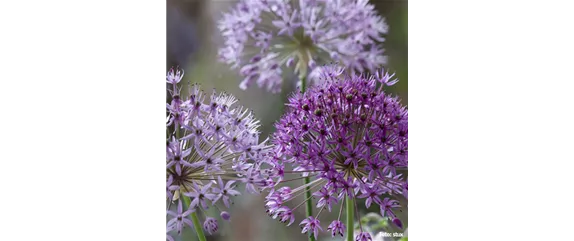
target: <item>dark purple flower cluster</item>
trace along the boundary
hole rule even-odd
[[[297,93],[289,99],[288,110],[276,125],[277,130],[273,138],[276,154],[274,165],[278,173],[283,174],[279,183],[284,182],[284,175],[295,173],[310,177],[312,181],[308,184],[292,189],[288,187],[279,187],[268,194],[266,204],[267,212],[274,218],[290,224],[294,222],[293,211],[302,205],[292,205],[290,201],[304,193],[306,188],[310,188],[317,201],[316,205],[320,210],[316,217],[309,217],[301,222],[303,232],[312,232],[316,236],[321,227],[318,217],[324,209],[331,211],[333,204],[341,204],[339,218],[331,222],[328,228],[332,235],[344,235],[345,227],[340,220],[344,199],[347,196],[357,201],[363,201],[367,207],[377,203],[382,215],[389,218],[398,226],[402,228],[402,224],[395,214],[399,204],[393,198],[397,195],[407,196],[407,182],[398,171],[408,167],[408,112],[398,99],[383,92],[383,87],[396,83],[392,76],[382,71],[373,76],[355,75],[342,75],[337,68],[325,68],[322,74],[324,84],[310,88],[306,93]],[[292,166],[293,171],[285,171],[286,165]],[[358,238],[365,240],[367,236],[361,233]]]
[[[259,143],[259,123],[252,114],[242,107],[235,107],[236,99],[231,95],[213,93],[205,103],[206,97],[197,85],[190,87],[188,96],[184,97],[180,95],[181,91],[178,85],[184,75],[181,71],[172,69],[168,72],[167,83],[171,85],[169,92],[171,96],[171,103],[167,104],[167,121],[168,137],[166,149],[166,194],[168,201],[167,215],[172,217],[167,223],[167,231],[175,230],[179,234],[184,227],[193,225],[188,216],[193,213],[203,213],[205,217],[203,228],[209,233],[217,232],[218,227],[216,218],[208,217],[204,211],[211,206],[216,206],[221,212],[221,219],[230,220],[230,214],[222,209],[231,205],[231,197],[241,194],[236,189],[236,183],[245,183],[247,191],[257,194],[261,189],[272,185],[272,181],[260,168],[266,155],[268,148],[266,141]],[[178,206],[176,211],[169,210],[172,203]],[[182,196],[189,197],[189,204],[184,203]],[[168,240],[173,239],[168,235]]]
[[[244,78],[240,85],[243,90],[255,82],[260,87],[273,92],[281,92],[282,72],[287,69],[304,78],[319,65],[335,62],[339,62],[350,70],[362,72],[366,70],[373,71],[386,63],[386,58],[383,54],[384,50],[377,45],[385,40],[382,36],[387,33],[388,27],[383,19],[366,0],[240,0],[233,10],[225,14],[218,24],[226,45],[219,50],[219,57],[221,61],[240,69],[240,73]]]

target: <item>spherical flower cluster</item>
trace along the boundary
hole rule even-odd
[[[382,35],[387,33],[388,29],[384,19],[378,15],[368,0],[241,0],[232,11],[225,14],[218,24],[226,45],[219,50],[219,59],[235,68],[240,68],[240,73],[244,78],[240,85],[243,90],[255,82],[260,87],[273,92],[280,92],[282,83],[282,74],[284,70],[294,71],[300,78],[305,78],[316,66],[333,62],[339,62],[350,70],[362,72],[366,70],[373,71],[386,63],[386,58],[383,54],[384,50],[377,45],[385,40]]]
[[[179,234],[185,226],[194,226],[188,216],[193,213],[205,215],[205,221],[202,227],[210,234],[216,232],[218,228],[217,219],[207,216],[205,210],[214,205],[220,211],[222,219],[229,220],[231,215],[222,209],[230,207],[232,197],[241,194],[236,188],[237,183],[245,183],[247,191],[255,193],[272,184],[271,180],[260,169],[262,161],[268,149],[265,142],[259,144],[259,122],[245,109],[241,107],[234,107],[236,99],[229,95],[213,93],[209,98],[209,102],[204,102],[206,97],[199,89],[197,85],[191,87],[187,98],[180,96],[180,89],[178,85],[184,75],[181,71],[171,69],[167,76],[167,81],[171,86],[169,92],[172,100],[167,105],[168,118],[167,123],[168,137],[166,149],[166,194],[168,201],[167,215],[171,217],[167,223],[167,231],[175,230]],[[176,211],[169,210],[172,204],[177,205]]]
[[[307,92],[296,94],[290,98],[287,112],[276,125],[277,130],[273,138],[277,154],[274,165],[278,172],[284,174],[279,183],[302,178],[284,178],[288,174],[302,174],[312,179],[309,183],[293,189],[286,186],[278,187],[269,193],[266,204],[267,212],[273,217],[289,224],[294,222],[293,211],[301,206],[290,202],[310,188],[320,210],[316,217],[309,217],[301,222],[303,232],[311,232],[315,234],[322,229],[318,217],[325,208],[330,212],[334,204],[340,204],[339,217],[327,227],[333,236],[344,233],[345,227],[340,219],[345,196],[351,198],[356,203],[363,200],[367,208],[374,204],[378,205],[382,216],[388,217],[396,225],[402,228],[402,224],[395,214],[400,206],[394,198],[398,195],[407,196],[407,182],[399,171],[408,169],[408,111],[397,99],[383,92],[383,86],[390,85],[396,82],[389,73],[381,72],[373,76],[355,75],[341,75],[336,68],[326,68],[322,76],[324,84],[310,88]],[[370,240],[368,233],[360,232],[357,240]],[[286,165],[293,167],[293,171],[287,171]]]

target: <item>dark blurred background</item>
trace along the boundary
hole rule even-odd
[[[184,81],[188,83],[200,83],[203,90],[209,91],[213,88],[233,94],[240,100],[240,104],[254,111],[255,115],[261,120],[262,141],[274,130],[273,125],[281,116],[284,104],[290,93],[284,89],[282,94],[272,94],[258,88],[251,88],[245,91],[239,89],[240,79],[235,71],[216,60],[217,47],[221,45],[221,39],[216,27],[217,22],[224,12],[229,10],[236,2],[228,0],[167,0],[166,65],[166,71],[173,66],[178,66],[185,70]],[[264,195],[259,196],[245,195],[237,199],[231,210],[233,226],[226,222],[220,222],[220,232],[214,236],[209,236],[207,240],[229,241],[306,240],[306,236],[300,233],[300,229],[297,224],[303,219],[305,213],[300,213],[296,217],[297,221],[289,227],[267,216],[263,205]],[[390,27],[389,32],[383,45],[389,58],[388,71],[395,72],[399,80],[398,84],[388,88],[387,91],[401,97],[404,104],[408,105],[408,40],[407,35],[408,1],[398,0],[371,0],[381,16],[385,17]],[[408,212],[406,206],[407,202],[403,199],[400,204],[404,205],[401,212],[396,213],[402,218],[404,226],[408,227]],[[187,229],[181,237],[174,237],[178,240],[196,240],[194,231]],[[369,212],[379,212],[378,207],[371,206],[368,210],[363,205],[359,206],[361,215],[365,216]],[[318,240],[343,240],[341,239],[331,239],[325,230],[329,223],[324,220],[322,224],[324,231]],[[398,232],[405,232],[391,225],[383,225],[386,227],[378,227],[377,231]],[[336,218],[337,212],[333,212],[329,214],[324,212],[321,219],[327,220],[326,217],[330,215]],[[215,212],[211,215],[217,217],[219,213]],[[337,205],[333,210],[339,210]]]

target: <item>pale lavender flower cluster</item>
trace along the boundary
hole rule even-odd
[[[382,35],[387,33],[388,27],[384,19],[376,13],[373,5],[366,0],[240,0],[236,7],[224,15],[218,24],[226,45],[219,50],[219,59],[235,68],[239,68],[243,79],[240,86],[243,90],[254,83],[261,87],[273,92],[281,91],[283,70],[293,71],[301,78],[306,78],[317,66],[337,61],[352,72],[373,71],[386,63],[386,58],[383,54],[384,50],[377,45],[385,40]]]
[[[219,210],[222,219],[229,220],[231,216],[224,208],[228,208],[232,202],[231,198],[240,194],[236,187],[237,183],[245,183],[247,192],[256,193],[273,183],[260,169],[262,161],[267,152],[268,147],[265,141],[259,144],[259,123],[250,112],[242,107],[235,107],[236,100],[233,96],[214,93],[208,97],[195,85],[189,88],[189,95],[185,97],[180,95],[181,91],[178,85],[184,75],[181,71],[172,69],[168,72],[167,83],[171,85],[169,92],[172,100],[167,105],[167,118],[168,139],[166,145],[166,194],[168,201],[167,215],[171,217],[167,223],[168,240],[173,240],[169,233],[172,229],[179,234],[185,226],[193,227],[192,221],[188,218],[191,213],[203,214],[204,218],[203,229],[211,234],[218,230],[217,219],[207,216],[205,210],[212,206]],[[169,210],[172,204],[177,205],[176,211]],[[189,204],[183,201],[183,196],[189,197]]]
[[[276,125],[277,130],[273,138],[276,154],[274,165],[278,173],[282,175],[278,184],[299,178],[288,179],[283,176],[291,173],[300,174],[311,178],[311,182],[293,189],[286,186],[281,187],[277,186],[266,198],[266,206],[268,214],[282,222],[294,223],[294,211],[303,205],[291,202],[309,187],[317,200],[316,205],[320,210],[315,217],[311,216],[301,222],[302,231],[312,233],[317,237],[318,232],[322,230],[318,217],[325,208],[330,212],[334,204],[340,204],[339,217],[331,222],[327,229],[334,236],[338,234],[343,236],[346,227],[340,220],[345,196],[357,201],[363,201],[368,209],[373,203],[380,207],[381,215],[389,218],[396,225],[402,229],[402,223],[394,213],[401,207],[395,198],[398,194],[407,197],[407,181],[397,170],[405,170],[408,166],[408,111],[397,98],[384,93],[383,87],[397,82],[388,73],[380,72],[373,76],[355,75],[342,75],[341,70],[335,67],[327,67],[322,73],[324,84],[310,88],[306,93],[297,93],[289,99],[288,110]],[[357,240],[368,240],[371,236],[365,232],[357,234]],[[285,164],[293,167],[293,171],[287,172]]]

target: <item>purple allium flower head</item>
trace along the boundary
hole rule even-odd
[[[317,216],[307,221],[307,223],[318,218],[323,208],[330,212],[333,204],[341,204],[338,217],[329,227],[332,235],[341,230],[339,223],[345,196],[355,199],[355,203],[364,202],[366,206],[376,205],[380,207],[381,214],[393,220],[397,218],[394,212],[401,206],[394,198],[400,195],[406,196],[406,181],[400,172],[408,169],[408,111],[397,98],[383,92],[383,88],[390,83],[389,78],[351,74],[341,74],[338,68],[325,68],[323,75],[323,84],[312,87],[305,93],[296,93],[289,99],[288,108],[284,116],[278,121],[272,142],[275,146],[275,157],[271,159],[277,170],[294,170],[284,174],[298,174],[312,178],[310,183],[291,189],[277,185],[266,197],[266,206],[268,214],[274,218],[280,217],[286,210],[293,211],[301,206],[291,201],[303,193],[309,188],[313,194],[316,206],[320,210]],[[303,178],[284,178],[290,181]],[[393,76],[386,73],[382,76]]]
[[[243,79],[240,86],[243,90],[254,83],[261,87],[273,92],[280,92],[284,71],[294,72],[301,78],[306,78],[316,66],[335,61],[346,67],[353,72],[373,71],[386,63],[386,58],[383,54],[384,50],[377,45],[385,40],[383,35],[387,33],[388,27],[383,18],[377,14],[373,5],[366,0],[242,0],[229,12],[224,14],[218,26],[226,44],[219,50],[219,59],[235,68],[239,68]]]
[[[228,220],[230,216],[224,209],[232,204],[231,198],[240,194],[235,185],[244,181],[248,187],[247,191],[258,193],[262,189],[272,186],[273,182],[268,176],[273,173],[268,170],[262,170],[262,166],[267,160],[271,150],[265,141],[259,143],[259,122],[243,107],[235,106],[236,100],[233,96],[213,93],[209,97],[200,91],[198,85],[190,86],[185,98],[181,94],[180,84],[184,72],[172,69],[167,73],[167,82],[171,85],[168,92],[172,100],[167,105],[167,124],[168,136],[166,148],[166,196],[168,200],[167,214],[173,217],[168,223],[168,229],[173,229],[180,233],[184,227],[193,225],[188,218],[191,213],[196,212],[200,213],[212,206],[216,206],[224,220]],[[217,230],[217,221],[213,218],[208,218],[203,225],[207,232],[212,233]],[[182,196],[189,197],[190,201],[188,205],[183,204]],[[177,212],[170,210],[171,204],[177,204]]]

